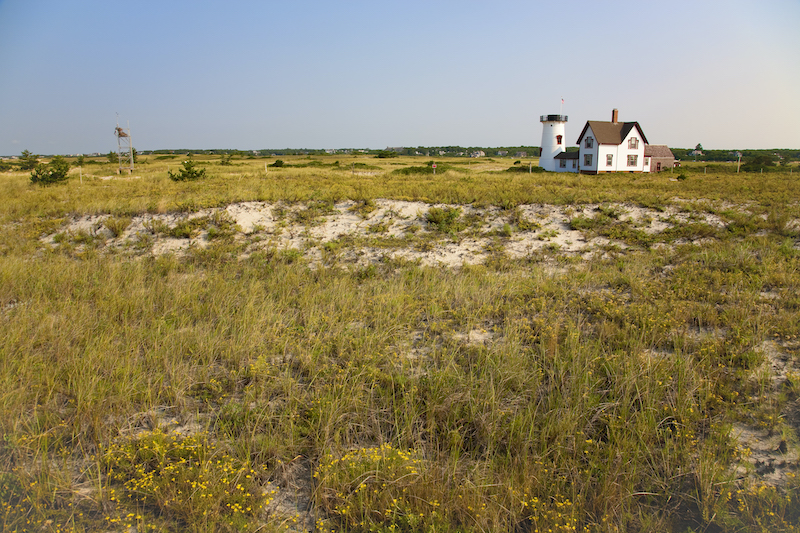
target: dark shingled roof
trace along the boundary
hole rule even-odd
[[[667,145],[649,145],[649,144],[645,146],[645,156],[649,157],[668,158],[673,158],[674,160],[674,155],[668,147]]]
[[[596,139],[599,144],[610,144],[617,145],[621,144],[633,128],[637,129],[645,144],[647,144],[647,140],[638,122],[619,122],[615,123],[600,121],[587,121],[587,122],[578,139],[576,144],[580,144],[582,139],[589,127],[591,127]]]
[[[559,159],[559,160],[563,159],[568,160],[575,159],[579,159],[579,155],[580,155],[578,151],[568,152],[564,152],[562,151],[553,158],[555,159]]]

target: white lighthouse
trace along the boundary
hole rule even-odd
[[[541,147],[541,152],[539,162],[539,166],[548,171],[556,171],[556,165],[555,156],[562,152],[566,151],[565,125],[568,120],[567,115],[543,115],[539,117],[543,125]]]

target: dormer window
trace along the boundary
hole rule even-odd
[[[631,149],[638,149],[639,141],[639,139],[635,137],[631,137],[629,140],[628,144],[628,148]]]
[[[591,137],[586,137],[585,140],[585,147],[588,148],[592,148],[593,146],[593,138]]]
[[[562,140],[563,136],[562,135],[558,135],[556,136],[557,144],[560,145],[562,144]]]

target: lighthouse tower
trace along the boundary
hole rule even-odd
[[[562,152],[566,151],[565,125],[568,120],[567,115],[543,115],[539,117],[543,125],[541,147],[541,152],[539,162],[539,166],[548,171],[556,171],[556,165],[555,156]]]

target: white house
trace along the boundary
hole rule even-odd
[[[587,121],[577,141],[580,150],[579,163],[581,173],[590,174],[595,174],[607,172],[650,172],[649,158],[645,157],[645,147],[647,140],[638,122],[618,122],[618,109],[613,109],[611,122],[595,121]]]
[[[540,166],[546,170],[558,172],[578,172],[588,174],[596,174],[610,172],[650,172],[650,157],[645,154],[645,148],[648,142],[638,122],[618,122],[618,109],[613,109],[611,122],[597,121],[587,121],[577,141],[579,152],[567,152],[563,138],[567,116],[554,115],[542,116],[540,120],[543,124],[542,148],[540,160]]]

